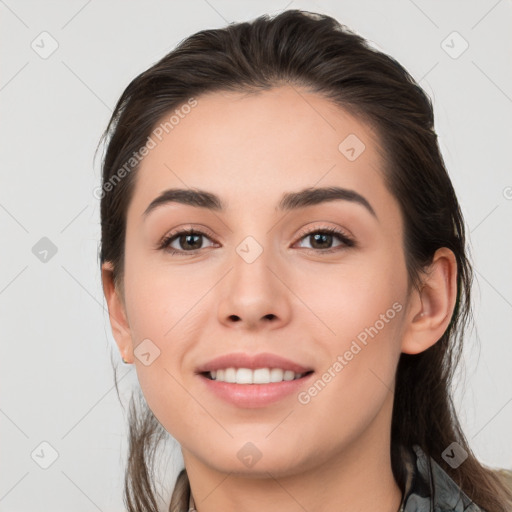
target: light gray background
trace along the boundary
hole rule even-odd
[[[478,334],[468,336],[465,353],[466,369],[455,396],[465,432],[479,459],[492,466],[512,467],[512,400],[511,357],[512,278],[511,253],[512,175],[510,162],[512,95],[512,4],[508,0],[456,1],[440,2],[420,0],[382,1],[279,1],[241,2],[216,0],[179,2],[149,1],[30,1],[0,0],[1,73],[0,78],[1,160],[0,217],[2,244],[0,274],[1,372],[0,431],[1,436],[0,511],[120,511],[126,443],[125,415],[115,393],[110,359],[119,360],[105,309],[97,257],[99,235],[99,202],[91,192],[100,183],[99,158],[93,163],[93,153],[115,103],[131,79],[173,48],[179,41],[198,30],[225,26],[227,22],[249,20],[262,13],[297,8],[331,14],[401,62],[433,99],[442,152],[460,199],[470,233],[477,279],[475,309]],[[32,49],[31,43],[42,45],[40,33],[46,31],[58,42],[58,49],[45,60]],[[57,253],[44,264],[31,250],[42,237],[47,237],[57,246]],[[137,383],[134,368],[119,366],[124,399]],[[456,59],[448,54],[446,44],[456,53],[464,42],[451,32],[457,31],[470,47]],[[41,443],[48,442],[59,456],[47,470],[37,464],[50,461],[51,449]],[[166,470],[172,482],[181,462],[179,454]]]

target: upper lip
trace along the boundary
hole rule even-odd
[[[241,353],[232,353],[220,356],[209,361],[199,366],[196,371],[201,373],[233,367],[236,368],[247,368],[251,369],[266,368],[279,368],[285,370],[290,370],[296,373],[304,373],[312,371],[313,368],[305,367],[295,362],[274,354],[268,353],[251,354]]]

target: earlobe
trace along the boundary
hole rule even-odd
[[[118,289],[116,289],[113,277],[113,268],[111,262],[104,262],[101,267],[102,273],[102,284],[104,293],[108,308],[110,322],[113,335],[123,360],[128,363],[133,362],[133,351],[131,335],[123,300]]]
[[[402,352],[410,354],[420,353],[432,346],[440,339],[446,330],[451,320],[455,306],[457,293],[457,265],[454,253],[447,248],[440,248],[436,252],[431,263],[422,277],[422,285],[419,290],[414,290],[411,295],[410,304],[407,315],[405,330],[402,342]]]

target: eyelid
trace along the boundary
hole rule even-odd
[[[354,238],[350,231],[347,230],[338,226],[320,225],[321,226],[316,225],[312,226],[301,228],[301,229],[297,235],[297,239],[300,239],[308,235],[319,232],[328,232],[340,235],[341,236],[354,242]]]
[[[205,226],[201,224],[185,224],[181,225],[167,233],[163,238],[179,234],[183,231],[196,231],[203,232],[209,236],[214,237],[214,233]]]

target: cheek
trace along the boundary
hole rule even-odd
[[[385,254],[343,269],[336,275],[316,276],[314,282],[325,286],[323,294],[317,287],[314,293],[308,295],[310,306],[329,328],[319,339],[328,358],[325,370],[330,369],[336,375],[334,387],[350,392],[351,397],[355,397],[354,405],[357,406],[357,397],[364,399],[370,397],[378,388],[387,393],[387,386],[391,387],[400,353],[407,288],[407,279],[404,263],[399,254],[386,258]],[[338,371],[332,367],[336,362]],[[349,402],[352,398],[346,397]]]
[[[181,319],[188,319],[189,314],[201,306],[200,298],[208,291],[208,283],[212,282],[212,276],[207,275],[201,267],[191,264],[166,263],[165,257],[154,254],[151,258],[140,250],[134,249],[126,256],[126,277],[125,286],[131,331],[139,337],[153,337],[164,342],[172,337],[180,328]]]
[[[313,314],[307,315],[311,320],[323,325],[327,329],[321,329],[328,339],[329,332],[335,344],[337,339],[343,344],[349,339],[354,339],[359,335],[364,340],[366,331],[377,324],[377,331],[390,331],[390,324],[397,324],[396,318],[398,306],[392,307],[396,303],[402,304],[405,297],[406,287],[405,270],[400,264],[396,265],[381,258],[365,258],[346,265],[341,265],[335,271],[332,266],[319,268],[309,280],[298,279],[294,287],[300,297],[304,297],[308,307]]]

